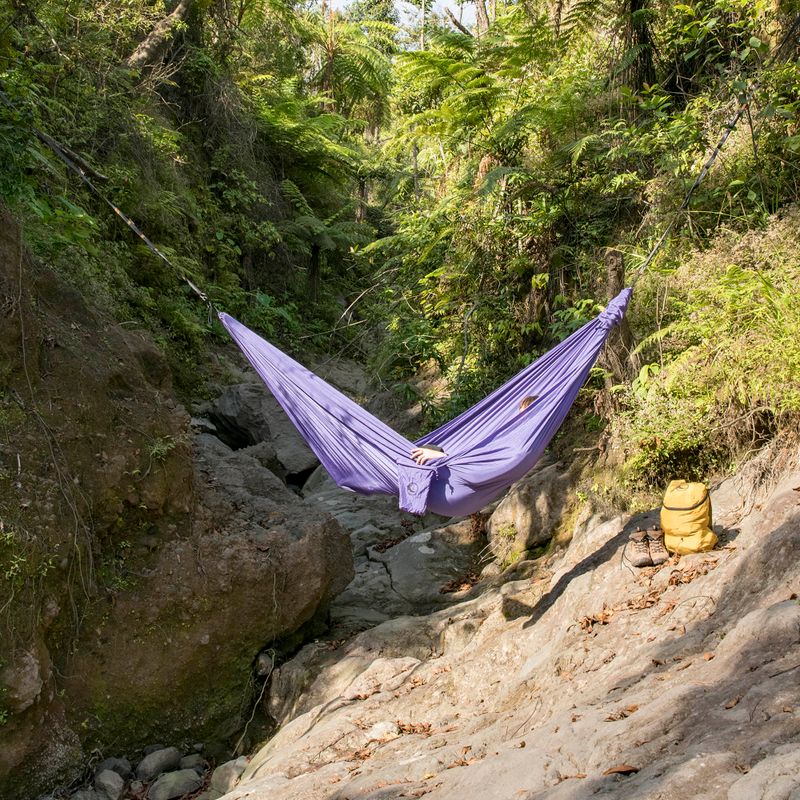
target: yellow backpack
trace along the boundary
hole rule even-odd
[[[711,550],[717,542],[717,538],[712,529],[712,511],[708,489],[704,484],[687,482],[683,480],[672,480],[665,493],[660,518],[666,549],[673,553],[684,554]]]

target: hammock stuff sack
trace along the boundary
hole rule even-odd
[[[364,409],[229,315],[220,312],[220,320],[339,487],[365,494],[398,494],[400,508],[414,514],[432,512],[448,516],[462,516],[476,512],[533,468],[567,414],[605,342],[610,330],[621,321],[632,292],[627,287],[597,316],[470,409],[413,443],[406,439]],[[421,466],[410,457],[411,448],[435,443],[449,455]],[[520,400],[533,394],[538,399],[521,413],[518,409]]]

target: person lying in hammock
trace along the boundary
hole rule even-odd
[[[435,444],[429,444],[424,446],[412,449],[411,454],[412,459],[419,465],[424,465],[427,461],[444,457],[448,455],[441,447]],[[538,399],[538,395],[530,395],[523,398],[519,404],[519,411],[521,412],[525,410],[529,407]]]

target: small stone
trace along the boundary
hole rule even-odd
[[[208,765],[203,756],[198,753],[193,753],[182,758],[179,765],[181,769],[193,769],[201,774],[207,769]]]
[[[138,765],[136,771],[136,777],[140,780],[145,781],[149,781],[157,777],[163,773],[176,769],[179,765],[181,754],[177,748],[173,747],[169,747],[150,752]]]
[[[129,778],[132,773],[132,767],[130,762],[124,758],[107,758],[98,764],[95,769],[95,776],[106,770],[111,770],[117,773],[124,780]]]
[[[247,765],[249,760],[245,755],[235,760],[224,763],[215,769],[211,778],[210,787],[212,790],[216,790],[224,794],[230,791],[237,783]]]
[[[171,800],[182,797],[187,794],[195,791],[202,786],[203,780],[194,769],[184,769],[177,771],[164,773],[150,788],[147,796],[149,800]]]
[[[205,749],[205,747],[204,743],[200,742],[192,744],[192,748],[195,752],[200,753]]]
[[[124,788],[124,780],[116,771],[109,769],[104,769],[95,775],[94,785],[99,794],[111,800],[119,800]]]
[[[129,790],[130,794],[134,797],[138,797],[142,795],[144,791],[144,782],[137,780],[133,780],[129,785]]]
[[[165,746],[162,744],[153,744],[155,745],[150,745],[143,748],[143,757],[148,755],[159,750],[165,749]]]

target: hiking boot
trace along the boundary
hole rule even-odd
[[[631,534],[629,539],[630,549],[629,558],[632,565],[636,567],[647,567],[653,565],[648,544],[647,532],[638,529]]]
[[[650,557],[654,566],[658,566],[666,562],[671,557],[665,546],[663,532],[657,526],[653,526],[647,533],[646,536]]]

